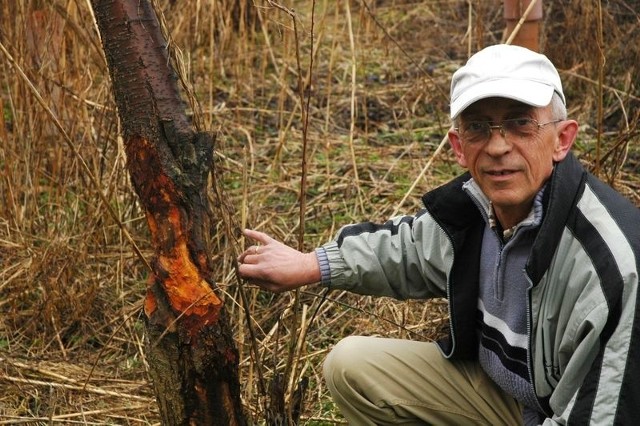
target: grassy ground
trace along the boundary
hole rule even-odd
[[[296,247],[304,224],[304,250],[328,240],[344,224],[367,219],[382,220],[397,213],[411,213],[420,208],[419,195],[461,172],[443,141],[448,125],[447,98],[450,75],[470,53],[502,39],[501,2],[436,0],[327,1],[177,1],[159,2],[172,38],[171,46],[180,56],[184,75],[193,86],[206,126],[217,131],[216,170],[236,224],[261,229]],[[103,192],[145,255],[151,256],[145,220],[129,183],[109,81],[87,0],[27,0],[0,4],[0,99],[3,114],[0,131],[0,424],[158,424],[158,416],[146,370],[141,306],[147,273],[119,228],[109,216],[97,193]],[[639,151],[640,6],[637,1],[597,1],[546,2],[542,46],[561,71],[572,115],[583,124],[576,150],[583,162],[640,206]],[[292,338],[306,333],[305,341],[294,349],[297,376],[310,378],[302,422],[316,425],[342,422],[320,378],[323,358],[340,336],[357,333],[432,340],[446,327],[446,302],[394,302],[331,292],[324,298],[319,288],[308,288],[296,304],[293,295],[276,296],[250,289],[251,312],[267,378],[284,371]],[[218,284],[226,296],[242,357],[243,393],[248,411],[258,423],[265,398],[256,391],[255,371],[231,262],[240,248],[227,240],[223,221],[212,232]],[[301,80],[308,100],[309,126],[304,128],[298,86]],[[306,206],[301,222],[300,201],[302,171],[307,171]],[[309,151],[305,166],[302,160],[303,142]],[[92,185],[89,173],[98,179],[99,187]],[[248,18],[232,23],[238,14]]]

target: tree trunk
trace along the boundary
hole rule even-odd
[[[520,20],[532,1],[536,1],[512,42],[512,44],[522,46],[537,52],[540,50],[540,26],[543,16],[543,0],[503,0],[504,14],[506,25],[503,38],[506,40],[510,37]]]
[[[145,212],[155,252],[144,305],[147,341],[146,353],[163,423],[167,425],[246,425],[241,403],[238,371],[238,354],[221,300],[215,293],[207,242],[210,208],[206,194],[209,174],[212,166],[213,135],[196,131],[186,114],[186,108],[178,87],[176,74],[168,57],[167,45],[149,0],[91,0],[109,67],[113,90],[122,126],[128,169],[133,185]]]

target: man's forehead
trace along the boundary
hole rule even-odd
[[[498,97],[491,97],[478,100],[465,109],[461,114],[463,116],[467,116],[471,114],[475,115],[478,114],[488,114],[496,111],[499,112],[509,111],[522,112],[529,112],[538,108],[516,100]]]

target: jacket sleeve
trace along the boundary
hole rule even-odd
[[[368,222],[344,227],[339,232],[335,240],[323,246],[327,255],[330,271],[330,287],[361,294],[391,297],[402,300],[445,296],[447,279],[453,259],[452,242],[425,210],[416,216],[403,216],[397,217],[383,224],[376,224]]]
[[[638,278],[636,258],[624,238],[619,237],[614,245],[610,245],[611,256],[604,254],[599,257],[577,254],[563,260],[561,268],[569,277],[563,294],[551,294],[549,299],[556,298],[563,301],[555,312],[546,309],[544,321],[557,324],[556,328],[544,327],[545,331],[553,336],[550,343],[540,348],[544,357],[545,373],[543,379],[554,386],[548,402],[555,415],[545,421],[544,425],[561,424],[592,424],[596,425],[635,424],[640,416],[640,373],[638,365],[640,350],[640,314],[638,310]],[[577,253],[567,247],[560,247],[559,251],[567,249],[566,253]]]

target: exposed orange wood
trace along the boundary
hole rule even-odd
[[[203,326],[216,320],[222,302],[212,291],[208,284],[201,276],[198,270],[189,257],[186,241],[178,241],[173,251],[168,255],[159,256],[159,264],[169,275],[162,281],[171,306],[178,313],[198,316]]]
[[[206,259],[192,259],[188,246],[188,229],[189,221],[184,210],[180,207],[182,198],[173,181],[164,170],[162,158],[152,143],[141,137],[134,137],[125,142],[129,163],[138,165],[136,169],[131,170],[132,178],[137,185],[141,199],[146,201],[145,207],[147,220],[153,242],[158,253],[154,281],[162,285],[175,318],[179,316],[187,323],[191,336],[198,329],[216,321],[223,304],[202,275],[200,265],[196,265],[195,261],[206,265]],[[145,300],[145,312],[150,318],[160,306],[153,293],[148,291]],[[162,318],[172,318],[164,314]]]

